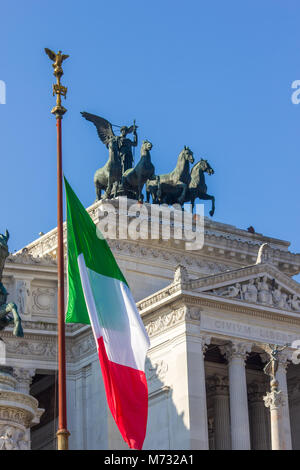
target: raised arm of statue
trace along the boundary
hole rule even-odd
[[[138,138],[136,130],[134,130],[133,133],[133,137],[132,146],[135,147],[138,145]]]

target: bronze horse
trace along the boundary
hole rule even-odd
[[[185,194],[184,200],[180,204],[182,205],[187,202],[191,202],[192,206],[192,211],[194,210],[195,200],[198,198],[204,200],[212,200],[212,207],[209,213],[213,217],[215,210],[215,197],[207,194],[207,187],[205,183],[205,173],[212,175],[214,172],[207,160],[202,159],[194,165],[190,173],[189,184]],[[147,198],[148,203],[150,200],[150,194],[152,197],[152,203],[159,203],[158,192],[158,179],[153,179],[148,181],[146,186]],[[163,202],[170,205],[173,205],[179,202],[181,192],[180,189],[176,189],[176,191],[170,192],[166,195]]]
[[[109,158],[106,164],[95,172],[94,179],[95,189],[96,187],[97,200],[104,199],[108,199],[116,195],[117,188],[122,176],[122,171],[121,162],[119,156],[117,139],[115,137],[111,137],[108,143],[109,154]],[[102,197],[101,196],[102,190],[106,191]]]
[[[152,143],[147,140],[144,140],[141,147],[141,157],[139,161],[136,166],[125,171],[122,178],[122,185],[125,190],[131,191],[139,202],[143,202],[143,197],[142,191],[143,187],[147,180],[151,179],[155,171],[154,166],[151,162],[151,158],[150,151],[152,148]]]
[[[153,202],[165,203],[169,204],[168,200],[173,199],[176,193],[176,202],[182,205],[184,202],[186,194],[190,181],[190,177],[189,164],[194,162],[193,152],[188,147],[184,146],[184,149],[180,152],[175,169],[171,172],[167,174],[157,175],[151,180],[146,183],[147,203],[150,199],[150,194],[152,194]]]
[[[205,183],[205,173],[212,175],[214,174],[214,171],[209,164],[207,160],[202,159],[194,165],[191,171],[191,180],[189,186],[186,202],[191,201],[192,207],[192,212],[194,209],[194,205],[197,198],[204,200],[212,200],[212,207],[209,213],[213,217],[215,210],[215,197],[207,194],[207,187]]]

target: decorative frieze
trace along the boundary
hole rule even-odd
[[[151,321],[145,325],[147,332],[150,337],[162,332],[168,328],[173,326],[179,323],[184,321],[199,322],[201,314],[200,312],[200,308],[183,306],[182,307],[169,311],[161,315],[155,319]]]
[[[300,311],[300,298],[296,294],[292,294],[275,282],[275,279],[271,279],[266,275],[261,277],[253,278],[247,281],[241,283],[237,282],[231,285],[227,285],[207,292],[217,296],[242,300],[251,303],[257,303],[282,309],[287,310]]]

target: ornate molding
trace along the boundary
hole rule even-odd
[[[211,257],[217,255],[218,259],[223,258],[227,266],[228,259],[235,258],[234,264],[241,264],[245,258],[255,261],[257,256],[257,250],[260,245],[267,242],[270,246],[272,258],[276,264],[284,270],[288,270],[290,275],[296,274],[299,270],[300,262],[300,254],[295,254],[288,251],[289,243],[281,240],[269,238],[259,234],[250,234],[245,231],[229,225],[211,221],[205,217],[205,245],[201,254]],[[57,239],[57,230],[53,229],[52,231],[28,245],[25,249],[34,256],[51,253],[56,257]],[[99,220],[99,214],[98,209],[101,202],[92,205],[87,209],[96,224]],[[179,252],[178,256],[182,258],[175,263],[189,264],[193,265],[198,256],[194,254],[186,254],[187,259],[185,262]],[[124,244],[128,241],[120,240],[113,240],[109,242],[114,250],[124,249]],[[170,240],[171,250],[164,250],[160,252],[160,258],[164,252],[167,257],[172,257],[172,252],[178,248],[174,240]],[[147,252],[146,256],[150,255],[147,244],[133,243],[127,242],[132,245],[143,245],[143,250]],[[127,247],[136,253],[134,246]],[[156,244],[152,239],[152,248]],[[65,226],[64,228],[64,239],[65,237]],[[159,239],[157,245],[161,243]]]
[[[208,391],[214,394],[215,395],[229,395],[229,380],[227,376],[219,375],[220,374],[215,374],[212,376],[207,377]]]
[[[10,254],[7,259],[6,262],[15,264],[36,265],[51,266],[55,266],[58,264],[57,263],[56,259],[51,256],[52,255],[47,254],[43,256],[38,256],[40,255],[35,256],[25,247],[22,251],[18,252],[15,254]]]
[[[265,406],[271,410],[276,409],[284,405],[285,403],[284,397],[282,391],[276,391],[276,390],[271,392],[267,392],[266,396],[263,397],[264,402]]]
[[[201,317],[200,308],[196,308],[184,306],[163,313],[155,319],[151,321],[145,325],[147,332],[150,337],[160,333],[169,328],[175,325],[185,321],[192,322],[199,322]]]
[[[0,425],[0,450],[30,450],[30,439],[28,431],[17,426],[14,426],[10,424]]]
[[[221,353],[225,355],[228,362],[230,362],[235,359],[239,359],[245,361],[248,355],[251,351],[253,343],[247,342],[233,341],[229,344],[225,345],[219,347]]]
[[[32,369],[27,369],[18,367],[14,367],[13,370],[13,376],[16,380],[17,382],[16,386],[16,390],[22,393],[29,394],[30,386],[32,382],[32,380],[35,374],[35,369],[31,368]]]
[[[32,291],[33,304],[32,309],[33,313],[38,313],[44,315],[50,315],[55,313],[56,311],[55,299],[56,299],[56,288],[43,287],[39,286],[40,287],[35,287]]]

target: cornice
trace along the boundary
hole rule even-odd
[[[227,266],[233,265],[238,266],[250,264],[256,260],[258,249],[261,244],[268,242],[272,251],[274,262],[280,270],[285,271],[289,275],[297,274],[300,270],[300,254],[295,254],[288,251],[289,242],[257,234],[252,234],[244,230],[238,229],[234,226],[212,221],[205,217],[205,241],[203,249],[196,252],[184,252],[188,264],[193,265],[195,261],[200,258],[207,257],[208,262],[212,259]],[[112,248],[116,252],[129,250],[128,256],[132,256],[133,253],[142,258],[152,256],[151,250],[159,250],[158,258],[165,254],[171,260],[176,253],[181,259],[176,262],[182,262],[184,246],[184,242],[180,242],[171,238],[167,244],[162,240],[139,240],[135,241],[127,240],[113,240],[109,241]],[[57,229],[55,228],[38,239],[29,244],[25,249],[29,255],[43,258],[50,255],[49,260],[56,257],[57,241]],[[101,201],[90,206],[87,210],[96,224],[99,220],[98,211]],[[110,200],[109,202],[116,205],[118,200]],[[64,223],[64,239],[66,239],[66,228]],[[13,256],[20,256],[21,250]],[[151,205],[144,204],[149,209]],[[141,248],[141,253],[137,248]]]

